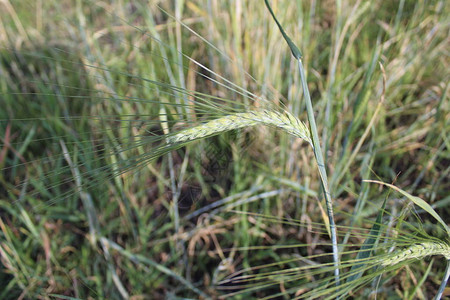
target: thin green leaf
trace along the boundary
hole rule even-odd
[[[442,224],[444,228],[447,232],[450,237],[450,229],[447,225],[432,207],[426,202],[420,198],[412,195],[401,189],[391,184],[385,183],[380,181],[372,180],[363,180],[366,182],[375,183],[387,186],[397,191],[406,197],[420,207],[426,211],[435,218],[438,222]]]
[[[357,255],[356,260],[360,260],[364,261],[371,256],[372,250],[375,246],[377,240],[381,233],[380,229],[381,227],[381,223],[384,211],[385,211],[386,199],[385,199],[379,212],[377,216],[376,221],[373,225],[371,229],[368,237],[365,241]],[[364,274],[364,269],[358,273],[357,270],[365,267],[366,263],[361,263],[353,265],[350,272],[352,275],[348,278],[346,282],[349,283],[360,278]]]
[[[433,265],[433,262],[435,261],[431,261],[427,269],[422,277],[418,283],[414,286],[413,290],[410,295],[408,299],[411,300],[415,298],[416,296],[417,291],[419,290],[425,281],[429,274]]]
[[[292,41],[286,33],[281,25],[278,21],[267,0],[265,0],[265,4],[277,25],[281,33],[289,46],[292,53],[295,58],[299,60],[302,58],[302,54],[300,50],[298,48]]]
[[[79,300],[82,298],[79,298],[67,296],[60,294],[49,294],[49,296],[55,299],[73,300]]]

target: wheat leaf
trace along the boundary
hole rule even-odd
[[[381,229],[381,223],[386,203],[386,199],[385,199],[381,208],[377,216],[376,220],[371,229],[368,237],[365,241],[357,255],[356,259],[357,261],[361,260],[362,261],[367,260],[370,256],[378,238],[381,234],[380,227]],[[357,269],[363,268],[366,264],[363,263],[359,264],[353,265],[350,272],[352,275],[347,279],[347,283],[351,282],[360,278],[364,274],[364,270],[357,272]]]
[[[295,58],[299,60],[302,58],[302,54],[300,50],[298,48],[292,41],[286,33],[281,25],[278,21],[267,0],[265,0],[265,4],[277,25],[281,33],[289,46],[292,53]]]
[[[391,184],[385,183],[380,181],[370,180],[364,180],[365,182],[374,183],[375,183],[387,186],[397,191],[406,197],[420,207],[426,211],[431,215],[440,223],[441,223],[449,236],[450,238],[450,229],[448,226],[437,213],[427,202],[418,197],[414,196],[399,188]]]

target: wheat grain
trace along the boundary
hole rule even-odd
[[[448,260],[450,260],[450,245],[446,243],[432,241],[434,242],[421,242],[423,243],[413,245],[405,249],[401,250],[397,252],[392,256],[387,259],[384,259],[381,263],[382,266],[392,266],[406,260],[416,259],[420,259],[429,256],[442,255]]]
[[[169,144],[181,143],[210,136],[231,130],[253,126],[260,124],[279,128],[294,136],[304,139],[311,144],[310,133],[305,124],[288,112],[279,112],[266,110],[241,113],[238,113],[218,118],[197,126],[183,130],[175,135],[166,137]]]

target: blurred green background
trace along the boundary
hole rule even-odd
[[[330,242],[325,228],[318,174],[310,146],[272,128],[258,127],[229,132],[177,149],[160,148],[165,130],[160,116],[167,115],[170,132],[233,110],[254,109],[263,105],[255,97],[265,98],[275,107],[283,107],[306,122],[299,75],[289,50],[262,1],[187,0],[183,1],[49,1],[8,0],[0,2],[0,299],[72,299],[112,299],[215,298],[226,293],[217,282],[237,271],[273,262],[272,270],[285,270],[303,265],[329,262]],[[446,235],[431,218],[400,197],[361,180],[374,179],[392,183],[429,202],[445,221],[449,218],[450,127],[448,53],[449,11],[445,1],[272,1],[275,13],[302,53],[324,150],[343,248],[363,243],[365,235],[375,219],[385,197],[388,201],[385,233],[393,237],[384,248],[395,244],[395,220],[402,220],[440,239]],[[444,271],[444,265],[423,260],[399,269],[379,281],[377,299],[429,299],[435,295]],[[314,281],[331,275],[327,270],[291,281],[270,277],[272,284],[234,297],[260,298],[281,292],[288,299],[315,288]],[[367,127],[384,92],[380,62],[386,73],[385,100],[373,126]],[[370,284],[354,294],[354,298],[376,297]],[[182,103],[202,103],[211,108],[193,104],[194,112]],[[238,284],[230,292],[244,288]],[[344,235],[355,232],[348,240]]]

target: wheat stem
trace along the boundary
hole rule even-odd
[[[312,134],[312,138],[314,153],[316,160],[322,185],[324,193],[329,223],[330,233],[332,243],[333,257],[335,270],[334,270],[336,285],[340,286],[339,271],[339,256],[337,242],[337,236],[336,227],[334,219],[332,200],[328,185],[327,174],[323,154],[320,146],[320,142],[313,109],[308,87],[306,77],[301,59],[297,59],[298,63],[298,67],[300,74],[307,111],[308,119]]]
[[[437,300],[441,299],[441,298],[446,287],[450,276],[450,259],[447,259],[447,264],[446,268],[445,273],[438,291],[434,299]]]
[[[320,145],[320,142],[310,95],[304,70],[302,63],[302,54],[298,47],[296,46],[285,32],[282,26],[278,21],[267,0],[265,0],[265,4],[277,25],[283,37],[287,43],[292,53],[293,57],[297,60],[303,89],[303,93],[306,105],[308,120],[312,135],[312,144],[319,171],[321,182],[324,192],[327,210],[329,225],[329,233],[332,241],[333,257],[335,270],[334,271],[336,285],[340,286],[339,271],[339,256],[337,242],[337,235],[334,217],[331,195],[329,190],[326,170],[325,163]]]

